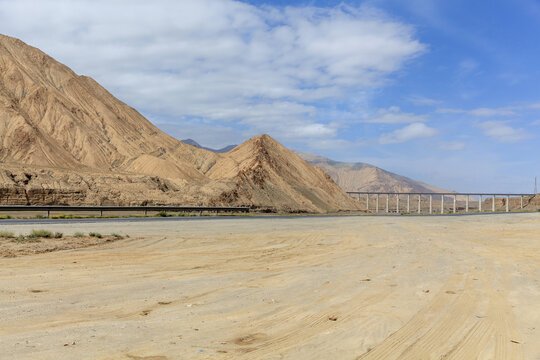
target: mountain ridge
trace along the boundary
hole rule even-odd
[[[344,162],[338,161],[319,155],[295,150],[291,150],[296,154],[309,163],[324,170],[344,191],[351,191],[394,192],[417,192],[424,193],[453,192],[385,170],[374,165],[362,162]],[[215,150],[205,147],[192,139],[181,140],[191,145],[211,151]],[[230,151],[238,145],[230,145],[224,148]]]
[[[370,164],[359,162],[343,162],[337,161],[321,156],[294,150],[295,153],[311,164],[320,168],[327,172],[344,191],[355,192],[353,191],[366,192],[411,192],[424,193],[451,192],[407,177],[390,172]]]
[[[183,205],[240,205],[275,211],[298,212],[322,212],[359,209],[359,203],[348,196],[322,171],[310,165],[266,134],[250,139],[226,153],[220,154],[183,143],[160,130],[133,108],[119,100],[90,77],[78,75],[70,69],[39,50],[17,39],[0,35],[0,203],[35,204],[47,204],[60,203],[72,205],[93,204],[140,205],[144,204]]]

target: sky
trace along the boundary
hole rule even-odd
[[[406,0],[325,1],[205,0],[71,0],[0,0],[0,33],[18,38],[42,50],[78,73],[94,78],[118,98],[135,108],[161,129],[179,139],[192,138],[206,146],[217,148],[240,143],[253,136],[267,133],[289,148],[322,155],[339,161],[364,162],[443,188],[463,192],[533,192],[534,177],[540,175],[540,2],[533,0]]]

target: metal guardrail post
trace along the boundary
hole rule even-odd
[[[376,212],[378,215],[379,211],[379,194],[376,194]]]
[[[520,196],[520,209],[523,209],[523,196]]]
[[[430,193],[429,198],[429,213],[432,214],[432,209],[433,197]]]
[[[506,197],[506,212],[509,212],[509,201],[510,199],[508,195]]]
[[[492,212],[495,212],[495,195],[492,195]]]
[[[467,195],[466,198],[466,211],[468,214],[469,210],[469,195]]]
[[[386,213],[389,213],[389,196],[391,195],[387,194],[386,195]]]
[[[455,215],[456,211],[456,195],[454,195],[453,198],[453,212]]]
[[[407,194],[407,213],[410,213],[410,194]]]
[[[396,196],[396,213],[398,214],[400,213],[399,208],[399,206],[400,198],[398,193]]]
[[[418,214],[422,213],[421,212],[421,195],[418,195]]]

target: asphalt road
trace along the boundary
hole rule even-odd
[[[532,213],[529,211],[513,212],[509,213],[503,212],[463,213],[451,214],[409,214],[405,215],[401,214],[357,214],[325,215],[263,215],[241,216],[224,216],[180,217],[135,217],[99,218],[63,219],[4,219],[0,220],[0,226],[5,225],[19,225],[17,224],[32,225],[63,224],[90,223],[100,223],[123,222],[127,223],[146,222],[181,221],[229,220],[234,219],[240,220],[267,219],[287,219],[310,218],[316,217],[321,218],[337,218],[361,216],[372,216],[399,217],[406,216],[410,217],[457,216],[472,216],[495,215],[502,215],[526,213]]]

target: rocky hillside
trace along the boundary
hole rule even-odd
[[[321,212],[354,209],[359,205],[349,197],[322,171],[310,165],[266,135],[253,138],[226,154],[219,154],[186,144],[171,137],[159,130],[139,113],[119,100],[89,77],[80,76],[42,52],[16,39],[0,35],[0,203],[21,204],[112,204],[245,205],[278,211],[305,212]]]
[[[213,179],[232,179],[236,185],[233,191],[223,195],[241,198],[243,202],[248,202],[261,206],[269,205],[274,208],[283,208],[292,210],[298,204],[309,211],[320,209],[327,211],[342,208],[354,208],[359,205],[340,189],[336,184],[324,171],[311,165],[267,135],[263,135],[251,139],[236,147],[214,165],[206,175]]]

